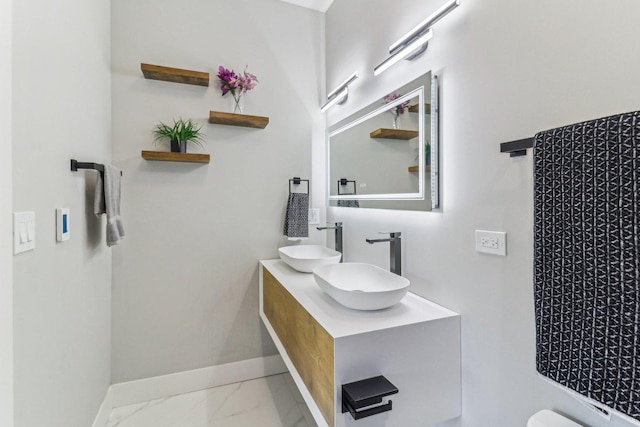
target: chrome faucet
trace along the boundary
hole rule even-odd
[[[401,232],[381,233],[379,234],[389,234],[390,238],[378,239],[366,239],[366,243],[372,244],[380,242],[390,242],[390,271],[400,276],[401,276],[401,266],[402,262],[401,251]]]
[[[335,250],[343,254],[343,226],[342,222],[336,222],[335,225],[331,226],[320,227],[316,227],[317,230],[335,230]],[[344,254],[341,258],[340,262],[343,262]]]

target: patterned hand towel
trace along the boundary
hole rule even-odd
[[[106,213],[107,217],[106,234],[106,242],[108,246],[112,246],[118,243],[125,235],[120,212],[121,180],[121,172],[119,169],[109,165],[104,165],[104,181],[99,173],[97,177],[94,202],[94,211],[97,216]]]
[[[306,193],[290,193],[286,210],[283,234],[291,238],[308,238],[308,217],[309,195]]]
[[[640,421],[640,112],[631,112],[538,133],[534,139],[534,290],[536,325],[536,355],[538,372],[559,384]]]
[[[337,206],[340,207],[350,207],[359,208],[359,201],[357,200],[348,200],[340,199],[339,201],[338,199]]]

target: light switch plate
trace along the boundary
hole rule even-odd
[[[475,235],[475,247],[477,252],[487,253],[502,256],[506,256],[506,232],[501,232],[480,230],[476,230]]]
[[[56,208],[56,230],[57,228],[56,238],[58,242],[67,241],[70,237],[70,222],[69,224],[70,216],[70,212],[68,208]]]
[[[13,229],[14,243],[14,255],[31,250],[35,249],[35,212],[29,211],[27,212],[14,212],[14,225]]]

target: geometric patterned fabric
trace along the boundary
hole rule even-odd
[[[283,229],[283,235],[293,238],[308,238],[308,223],[309,193],[290,193],[285,214],[285,219]]]
[[[539,373],[564,386],[640,421],[640,112],[632,112],[576,124],[538,133],[534,141],[534,289],[536,328],[536,364]]]

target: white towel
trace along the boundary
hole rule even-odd
[[[125,235],[120,212],[121,182],[121,170],[110,165],[104,165],[104,181],[100,173],[97,175],[94,202],[94,211],[97,216],[106,213],[107,217],[106,234],[106,242],[108,246],[112,246],[118,243]]]

